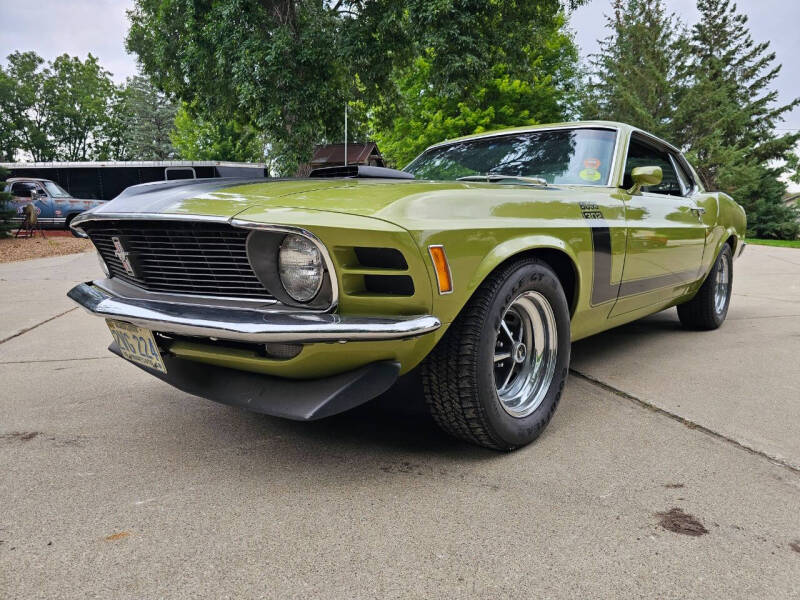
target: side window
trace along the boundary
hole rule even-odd
[[[26,182],[17,182],[12,185],[11,191],[12,195],[16,197],[27,198],[32,198],[32,192],[38,188],[35,184]]]
[[[684,191],[682,195],[687,195],[694,186],[691,178],[682,165],[679,157],[674,154],[671,154],[671,159],[680,183]]]
[[[642,166],[656,166],[661,167],[663,175],[662,182],[656,186],[648,186],[642,189],[646,192],[679,196],[684,193],[672,162],[669,153],[641,141],[633,137],[630,143],[627,159],[623,185],[627,189],[633,186],[632,173],[634,168]]]

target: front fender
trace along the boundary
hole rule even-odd
[[[577,256],[574,250],[562,240],[552,236],[537,234],[507,240],[496,247],[482,260],[475,272],[469,284],[469,293],[473,293],[489,274],[505,261],[517,255],[531,251],[544,249],[559,250],[568,256],[579,279],[581,274],[579,270]]]
[[[485,231],[479,235],[448,231],[440,232],[425,238],[420,245],[424,248],[432,244],[441,244],[445,247],[453,276],[454,293],[441,295],[434,290],[434,312],[445,325],[453,321],[486,278],[499,266],[510,259],[533,251],[540,250],[561,253],[571,264],[576,277],[576,284],[581,278],[583,272],[579,265],[577,250],[564,239],[548,233],[511,232],[502,229]],[[431,261],[427,259],[426,263],[431,281],[436,283],[436,275]]]

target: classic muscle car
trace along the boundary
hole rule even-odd
[[[317,170],[307,179],[261,180],[198,180],[133,186],[109,203],[78,216],[72,224],[95,242],[105,277],[76,286],[68,295],[90,312],[106,319],[114,340],[109,349],[162,380],[192,394],[255,411],[300,420],[317,419],[352,408],[387,391],[401,375],[419,368],[427,404],[436,422],[450,434],[490,448],[510,450],[535,440],[552,417],[568,374],[571,342],[676,305],[681,322],[690,329],[717,329],[725,320],[731,295],[733,259],[744,250],[745,212],[727,194],[706,191],[692,167],[674,146],[622,123],[583,122],[520,128],[475,135],[431,146],[402,171],[372,167],[343,166]]]
[[[11,221],[22,223],[24,210],[27,205],[32,204],[37,216],[37,221],[42,227],[49,228],[68,229],[73,218],[82,212],[106,203],[102,200],[76,199],[56,183],[47,179],[27,177],[17,177],[6,180],[5,191],[12,194],[12,205],[18,214]]]

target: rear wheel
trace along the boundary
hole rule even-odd
[[[524,259],[496,271],[478,289],[436,347],[423,363],[422,375],[426,401],[436,423],[453,436],[493,449],[509,450],[528,444],[539,436],[549,422],[557,406],[567,376],[570,356],[570,323],[568,305],[560,282],[549,266],[537,259]]]
[[[692,300],[677,306],[679,318],[685,328],[697,330],[712,330],[720,327],[726,318],[730,302],[733,276],[732,251],[729,245],[725,244],[701,288]]]

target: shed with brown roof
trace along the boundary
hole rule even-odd
[[[385,162],[375,142],[347,144],[347,164],[386,167]],[[345,164],[345,144],[329,144],[317,146],[310,164],[312,169],[334,166],[341,166]]]

